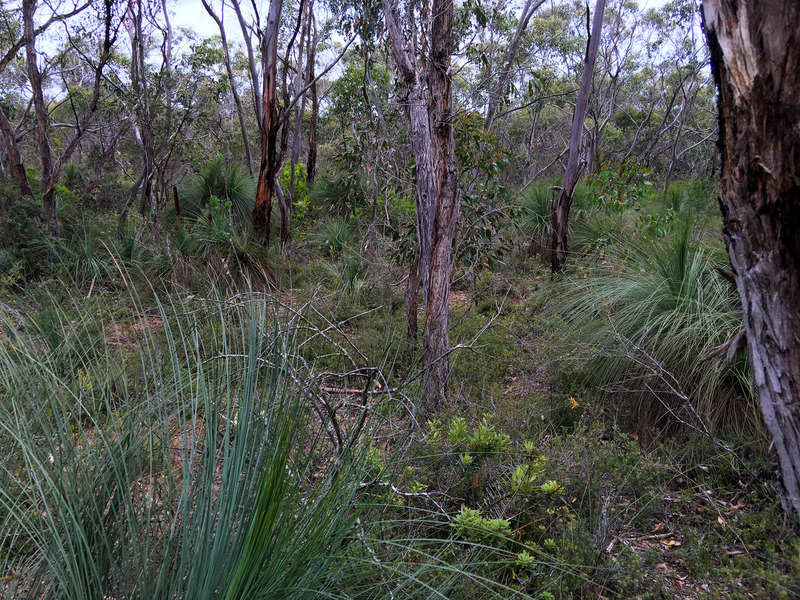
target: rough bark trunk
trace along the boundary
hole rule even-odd
[[[71,139],[66,143],[59,159],[55,160],[50,138],[49,109],[44,97],[42,75],[38,68],[35,44],[37,35],[43,30],[34,28],[34,18],[37,0],[23,0],[22,6],[26,55],[26,67],[32,94],[37,133],[36,137],[42,168],[41,178],[44,214],[44,222],[55,235],[61,232],[61,225],[58,219],[55,189],[60,175],[84,135],[88,124],[98,107],[101,90],[102,72],[110,56],[111,48],[116,38],[117,29],[112,30],[112,20],[113,6],[111,0],[104,0],[103,40],[97,61],[94,65],[94,78],[92,94],[85,111],[80,117],[76,116],[75,131]]]
[[[419,304],[418,300],[419,292],[419,263],[418,252],[409,270],[408,283],[405,292],[405,303],[407,323],[407,333],[409,340],[416,343],[418,335],[418,318]]]
[[[15,132],[11,123],[0,108],[0,128],[6,142],[11,172],[23,196],[33,199],[33,193],[27,178],[27,175],[23,161],[16,142]]]
[[[587,111],[595,65],[600,42],[605,0],[597,0],[584,63],[584,68],[578,92],[571,133],[568,159],[563,182],[557,201],[551,211],[552,228],[551,255],[551,268],[554,273],[561,270],[566,260],[567,244],[568,218],[574,192],[581,171],[579,161],[584,123]]]
[[[270,231],[270,216],[277,171],[277,139],[280,122],[277,94],[277,54],[278,28],[283,4],[282,0],[271,0],[267,22],[262,43],[262,53],[264,84],[263,93],[261,132],[261,157],[255,207],[253,214],[253,224],[255,232],[262,235],[265,245],[269,245]]]
[[[53,178],[54,164],[50,139],[49,113],[47,105],[44,99],[41,74],[38,68],[35,41],[34,15],[36,8],[36,0],[22,0],[24,29],[26,42],[26,53],[27,73],[33,96],[33,100],[36,123],[36,134],[42,168],[41,181],[43,196],[44,222],[54,234],[60,233],[61,227],[57,214],[55,191],[56,182]]]
[[[452,48],[453,0],[434,0],[432,7],[431,48],[428,76],[430,124],[433,141],[433,159],[436,172],[437,194],[431,237],[431,252],[426,293],[425,329],[423,337],[422,362],[427,368],[427,376],[423,377],[423,412],[438,410],[443,405],[450,372],[449,347],[449,300],[453,239],[460,212],[458,180],[455,158],[453,130],[453,114],[450,71]]]
[[[800,512],[800,128],[797,123],[800,109],[800,3],[775,0],[748,2],[741,0],[706,0],[703,4],[703,21],[711,52],[712,69],[718,89],[721,161],[720,202],[724,219],[724,235],[742,303],[749,355],[766,423],[774,439],[774,447],[780,463],[786,493],[784,508]]]
[[[319,108],[319,102],[315,71],[317,32],[316,22],[312,10],[313,39],[309,36],[309,45],[307,63],[307,81],[311,82],[311,114],[309,126],[308,153],[307,163],[306,167],[307,171],[307,182],[310,186],[314,181],[316,172],[317,152],[317,142],[316,137]]]
[[[426,81],[422,81],[416,63],[416,52],[412,56],[405,48],[405,37],[398,20],[391,0],[383,0],[384,14],[392,52],[398,69],[401,104],[405,105],[410,122],[412,151],[416,165],[416,204],[418,240],[417,273],[424,297],[425,315],[422,355],[422,393],[418,409],[422,418],[443,406],[450,369],[448,328],[449,322],[448,310],[453,238],[459,214],[458,179],[456,171],[452,125],[451,66],[453,10],[452,0],[435,0],[431,8],[430,40],[422,40],[422,47],[430,46],[430,57],[424,56]],[[409,329],[413,315],[409,312]]]

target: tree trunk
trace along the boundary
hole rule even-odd
[[[251,177],[254,175],[254,169],[249,138],[246,125],[245,116],[240,96],[237,90],[231,63],[226,33],[222,19],[217,15],[207,0],[202,0],[203,5],[208,13],[216,23],[220,32],[220,36],[223,50],[223,56],[227,74],[230,82],[231,90],[235,105],[242,135],[246,160]],[[224,2],[222,8],[224,12]]]
[[[302,95],[299,105],[295,109],[295,119],[290,162],[289,198],[290,203],[294,204],[294,192],[296,172],[296,166],[300,160],[302,140],[302,123],[305,111],[306,101],[306,93],[302,91],[309,82],[307,78],[309,74],[308,67],[302,76],[301,72],[300,61],[298,61],[298,70],[296,92]],[[313,0],[308,0],[306,8],[306,14],[301,37],[300,52],[305,51],[307,63],[310,60],[312,39],[311,24],[313,12]],[[302,48],[304,38],[306,42],[306,49]]]
[[[540,6],[544,4],[545,0],[527,0],[520,15],[517,28],[509,44],[507,49],[503,67],[498,76],[495,86],[490,89],[484,125],[484,130],[489,131],[497,115],[497,113],[503,93],[508,83],[513,65],[515,61],[520,40],[533,14]]]
[[[255,207],[253,214],[253,224],[255,232],[262,235],[265,245],[269,245],[271,208],[277,174],[277,138],[280,121],[277,94],[277,54],[278,30],[283,0],[271,0],[269,8],[268,19],[262,42],[262,53],[264,84],[263,93],[261,133],[261,157]]]
[[[311,84],[311,107],[312,111],[309,126],[308,155],[306,168],[307,170],[307,184],[310,185],[315,181],[317,154],[317,142],[316,137],[318,116],[319,112],[319,103],[315,71],[317,35],[316,21],[312,11],[311,15],[313,28],[313,38],[309,34],[309,44],[307,62],[307,79]]]
[[[0,108],[0,127],[6,142],[11,171],[22,195],[29,198],[33,199],[33,193],[27,178],[27,174],[16,141],[15,133],[11,123]]]
[[[551,211],[552,231],[551,252],[551,267],[553,273],[560,271],[566,261],[567,243],[568,219],[574,192],[581,170],[579,161],[584,123],[587,111],[595,65],[600,43],[603,15],[605,7],[605,0],[597,0],[584,63],[584,67],[576,101],[569,147],[569,155],[562,186],[556,203]]]
[[[54,235],[60,233],[61,227],[58,218],[55,191],[56,182],[53,178],[54,166],[50,136],[49,111],[44,99],[41,74],[38,68],[35,44],[34,14],[36,9],[36,0],[22,0],[24,29],[26,41],[26,53],[27,73],[33,96],[34,111],[35,115],[37,140],[42,168],[41,179],[43,197],[44,221]]]
[[[428,70],[429,108],[437,188],[437,195],[431,243],[431,254],[426,295],[425,329],[423,338],[422,361],[427,368],[427,376],[423,378],[423,412],[437,410],[442,407],[450,371],[448,327],[449,329],[449,301],[453,240],[459,216],[459,185],[455,157],[453,130],[453,114],[450,71],[452,50],[453,0],[434,0],[432,8],[431,41],[431,57]]]
[[[783,1],[705,0],[702,6],[704,26],[711,52],[712,71],[718,88],[721,163],[720,202],[724,219],[724,235],[742,303],[749,355],[765,421],[773,437],[786,491],[784,508],[800,512],[800,234],[800,129],[797,124],[800,108],[800,3]]]
[[[22,6],[26,54],[27,72],[32,93],[37,135],[37,141],[42,167],[42,174],[41,178],[44,214],[44,221],[54,235],[61,232],[61,225],[58,219],[55,189],[60,175],[82,138],[89,122],[98,106],[101,92],[102,71],[110,56],[111,48],[116,38],[117,30],[112,30],[112,19],[113,9],[112,0],[104,0],[103,40],[97,61],[94,65],[94,78],[92,94],[85,111],[79,118],[76,114],[75,131],[72,137],[65,145],[60,158],[55,160],[50,138],[49,108],[44,98],[42,76],[38,68],[35,41],[42,28],[34,29],[34,20],[37,0],[23,0]]]
[[[252,84],[251,87],[253,106],[259,128],[263,125],[263,99],[259,96],[260,82],[259,72],[256,65],[252,44],[249,31],[240,7],[240,3],[238,0],[231,3],[238,20],[247,52],[248,63],[248,67]]]
[[[416,201],[418,244],[417,272],[424,296],[425,318],[422,353],[422,392],[418,410],[421,418],[441,408],[444,402],[450,369],[448,328],[449,324],[449,299],[453,238],[460,211],[452,125],[451,64],[453,12],[453,0],[434,0],[431,10],[430,56],[425,58],[426,86],[422,82],[416,63],[416,54],[410,55],[405,46],[405,36],[400,26],[391,0],[383,0],[383,8],[393,56],[398,69],[401,104],[406,106],[410,122],[412,151],[416,165]],[[409,326],[413,316],[409,313]],[[428,44],[423,39],[422,48]],[[412,272],[411,284],[415,283]]]

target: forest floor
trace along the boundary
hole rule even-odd
[[[561,486],[560,498],[550,506],[510,506],[499,512],[491,491],[504,478],[502,467],[492,463],[473,475],[473,489],[463,495],[494,516],[528,512],[543,520],[545,511],[567,506],[571,522],[551,522],[541,535],[528,538],[549,541],[549,553],[578,573],[577,579],[564,576],[550,591],[558,597],[591,598],[800,598],[800,546],[797,523],[788,523],[780,505],[775,463],[762,442],[737,437],[717,438],[701,426],[662,431],[638,425],[635,415],[625,414],[624,397],[616,401],[570,381],[566,367],[586,360],[585,352],[545,301],[552,293],[549,276],[541,273],[511,282],[487,272],[472,289],[455,289],[451,296],[451,345],[465,345],[452,356],[451,402],[439,418],[444,424],[460,418],[473,428],[486,418],[497,432],[509,435],[515,448],[531,440],[548,464],[541,478],[557,480]],[[396,308],[355,316],[349,312],[346,334],[354,345],[374,351],[383,339],[402,346],[405,320],[401,296],[383,302]],[[417,476],[429,492],[463,492],[457,473],[439,470],[418,460]]]
[[[678,598],[781,599],[800,598],[800,546],[797,523],[788,522],[780,506],[776,465],[762,440],[714,436],[690,427],[670,430],[642,429],[622,397],[606,396],[571,379],[572,368],[586,359],[586,352],[547,301],[554,293],[549,276],[536,272],[513,279],[487,272],[471,285],[454,290],[451,297],[451,344],[464,346],[452,355],[451,401],[439,417],[425,424],[401,459],[411,474],[398,474],[397,487],[451,499],[427,507],[447,512],[450,520],[467,506],[512,523],[512,538],[546,556],[550,571],[539,569],[526,575],[501,569],[488,575],[508,587],[544,598]],[[300,289],[281,293],[282,304],[295,310],[305,305],[305,313],[324,336],[374,365],[383,364],[388,378],[398,381],[415,370],[414,353],[405,341],[405,318],[401,286],[387,286],[383,292],[352,302],[333,295],[316,296]],[[147,301],[134,318],[123,297],[107,292],[116,317],[102,332],[109,349],[132,353],[147,339],[158,340],[166,324],[157,302]],[[525,464],[522,447],[531,448],[538,458],[537,487],[555,481],[551,492],[503,493],[516,468]],[[465,468],[457,466],[465,445],[481,435],[501,441],[494,455]],[[322,379],[319,391],[334,406],[358,406],[360,395],[347,392],[348,382]],[[311,343],[300,353],[315,361],[315,371],[337,373],[342,356],[320,357],[319,347]],[[357,418],[342,409],[342,421]],[[204,302],[199,296],[190,295],[191,302]],[[461,446],[451,440],[461,434]],[[393,423],[401,428],[408,419]],[[450,463],[438,457],[452,456]]]

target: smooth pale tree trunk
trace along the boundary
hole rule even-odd
[[[222,17],[218,16],[207,0],[202,0],[203,5],[208,13],[216,23],[220,32],[220,36],[223,50],[223,56],[227,74],[228,76],[240,126],[240,130],[242,135],[246,161],[252,177],[254,174],[254,170],[251,149],[242,102],[237,89],[231,62],[226,33]],[[224,2],[222,10],[224,11]]]
[[[484,125],[484,130],[489,132],[497,115],[503,93],[509,81],[512,68],[516,59],[520,41],[533,14],[547,0],[527,0],[520,15],[517,27],[507,49],[503,67],[497,78],[495,86],[490,89]]]
[[[280,122],[277,93],[277,56],[278,28],[283,4],[282,0],[271,0],[269,8],[267,23],[262,40],[263,81],[263,92],[261,132],[261,156],[255,206],[253,214],[254,231],[263,236],[264,244],[269,245],[271,209],[277,174],[277,139]]]
[[[247,52],[248,68],[252,85],[251,88],[253,107],[259,128],[262,126],[263,118],[263,97],[259,94],[260,84],[260,79],[259,72],[257,68],[249,30],[240,7],[240,2],[237,0],[230,3],[233,8],[238,20]]]
[[[416,203],[418,240],[417,271],[419,284],[423,291],[425,310],[425,326],[422,345],[422,392],[418,412],[421,418],[438,410],[443,406],[450,371],[448,330],[449,324],[449,297],[453,239],[459,216],[458,176],[456,168],[452,124],[453,113],[450,70],[452,48],[453,0],[434,0],[431,8],[430,41],[423,41],[422,48],[430,46],[430,54],[426,58],[425,81],[421,77],[416,62],[416,55],[406,51],[404,33],[399,23],[391,0],[383,0],[384,14],[392,52],[398,71],[401,102],[406,107],[410,123],[412,152],[416,163]],[[409,280],[415,285],[417,280],[412,275]],[[409,322],[417,315],[408,314]]]
[[[773,437],[786,492],[784,508],[800,512],[800,125],[800,3],[780,0],[705,0],[702,6],[704,27],[710,48],[713,74],[718,88],[718,98],[722,168],[719,190],[724,222],[723,231],[742,304],[749,355],[765,421]]]
[[[584,123],[586,117],[594,72],[600,42],[605,0],[597,0],[588,43],[582,76],[577,96],[570,139],[568,160],[562,185],[557,201],[551,210],[552,234],[551,249],[551,268],[554,273],[561,270],[566,260],[567,244],[568,219],[575,188],[581,172],[580,157]]]

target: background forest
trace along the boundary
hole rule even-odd
[[[0,506],[0,591],[6,598],[800,598],[800,544],[796,522],[782,511],[777,467],[743,346],[742,311],[723,241],[719,205],[716,95],[696,2],[681,0],[643,8],[631,0],[605,2],[464,0],[454,5],[446,77],[453,99],[431,136],[452,131],[453,219],[431,218],[433,258],[444,238],[443,316],[432,309],[436,279],[425,272],[425,214],[418,193],[426,180],[413,119],[419,85],[433,106],[442,39],[428,0],[411,0],[387,13],[391,0],[172,1],[164,0],[0,0]],[[568,185],[569,159],[576,165],[565,260],[554,275],[553,212]],[[602,19],[578,147],[570,142],[595,14]],[[203,38],[192,23],[212,23],[217,33]]]

